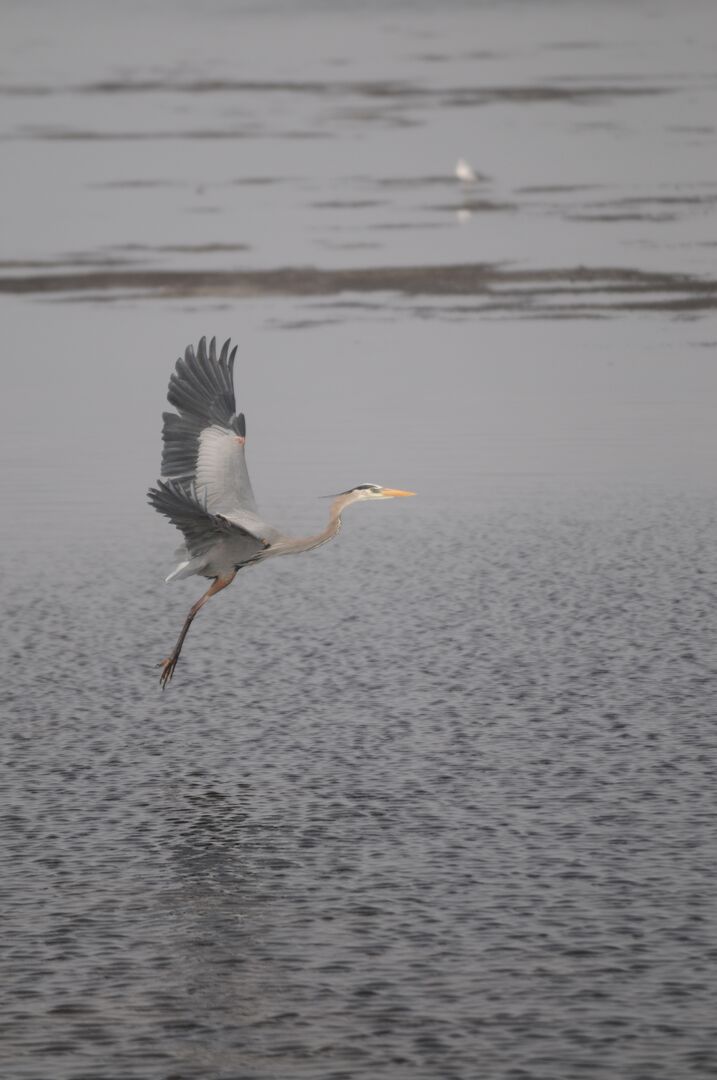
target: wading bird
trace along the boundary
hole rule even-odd
[[[312,550],[336,536],[341,526],[341,512],[354,502],[408,496],[415,493],[365,483],[334,496],[331,504],[328,523],[322,532],[305,538],[291,538],[263,520],[257,510],[245,460],[246,425],[244,415],[236,412],[233,371],[236,348],[229,353],[230,341],[225,343],[218,357],[214,338],[208,349],[202,337],[196,353],[191,345],[177,362],[169,383],[168,402],[177,409],[177,413],[163,413],[162,479],[148,493],[149,502],[184,534],[184,544],[177,553],[181,561],[165,580],[170,581],[195,574],[212,580],[212,584],[191,608],[171,655],[162,662],[160,680],[163,690],[173,676],[189,626],[208,599],[231,584],[240,569],[271,557]]]

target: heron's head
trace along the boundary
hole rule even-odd
[[[389,499],[397,497],[406,497],[414,495],[414,492],[390,488],[386,488],[376,484],[362,484],[352,489],[339,493],[337,497],[347,497],[347,502],[362,501],[380,499]]]

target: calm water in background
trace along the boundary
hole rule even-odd
[[[3,1075],[14,1078],[436,1078],[708,1077],[717,1072],[715,856],[715,409],[717,322],[713,309],[679,310],[674,279],[711,273],[717,233],[714,175],[714,17],[706,5],[673,15],[669,6],[455,5],[438,19],[425,7],[318,8],[165,6],[149,16],[73,3],[62,21],[53,6],[7,5],[13,47],[2,50],[0,114],[6,194],[1,213],[4,277],[126,268],[181,270],[418,266],[497,262],[535,269],[542,287],[500,312],[461,295],[143,295],[140,288],[1,296],[5,348],[0,376],[3,780],[1,784]],[[143,502],[159,463],[160,412],[173,359],[204,332],[238,340],[240,400],[248,415],[251,472],[263,511],[298,532],[314,529],[326,511],[316,496],[368,480],[415,489],[420,499],[349,510],[340,539],[318,552],[244,574],[197,619],[170,691],[159,693],[156,668],[202,584],[163,585],[176,536]],[[579,265],[669,274],[663,310],[635,310],[626,287],[586,295],[551,283],[550,271]],[[466,192],[450,176],[462,154],[487,178]]]

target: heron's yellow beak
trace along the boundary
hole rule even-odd
[[[383,497],[404,497],[413,496],[417,493],[398,489],[383,488],[381,493]]]

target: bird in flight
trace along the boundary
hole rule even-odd
[[[171,654],[161,664],[160,682],[163,690],[172,679],[189,627],[200,609],[213,596],[231,584],[239,570],[271,557],[308,551],[334,538],[340,529],[342,511],[354,502],[408,496],[415,493],[364,483],[333,496],[326,528],[306,538],[291,538],[264,520],[258,512],[245,461],[246,426],[244,414],[236,411],[233,375],[236,347],[230,352],[230,341],[225,342],[218,357],[214,338],[208,348],[203,337],[196,351],[189,345],[170,378],[167,401],[178,411],[163,413],[162,479],[147,493],[150,503],[184,534],[184,543],[177,553],[181,560],[166,581],[197,575],[211,580],[211,585],[191,608]]]

